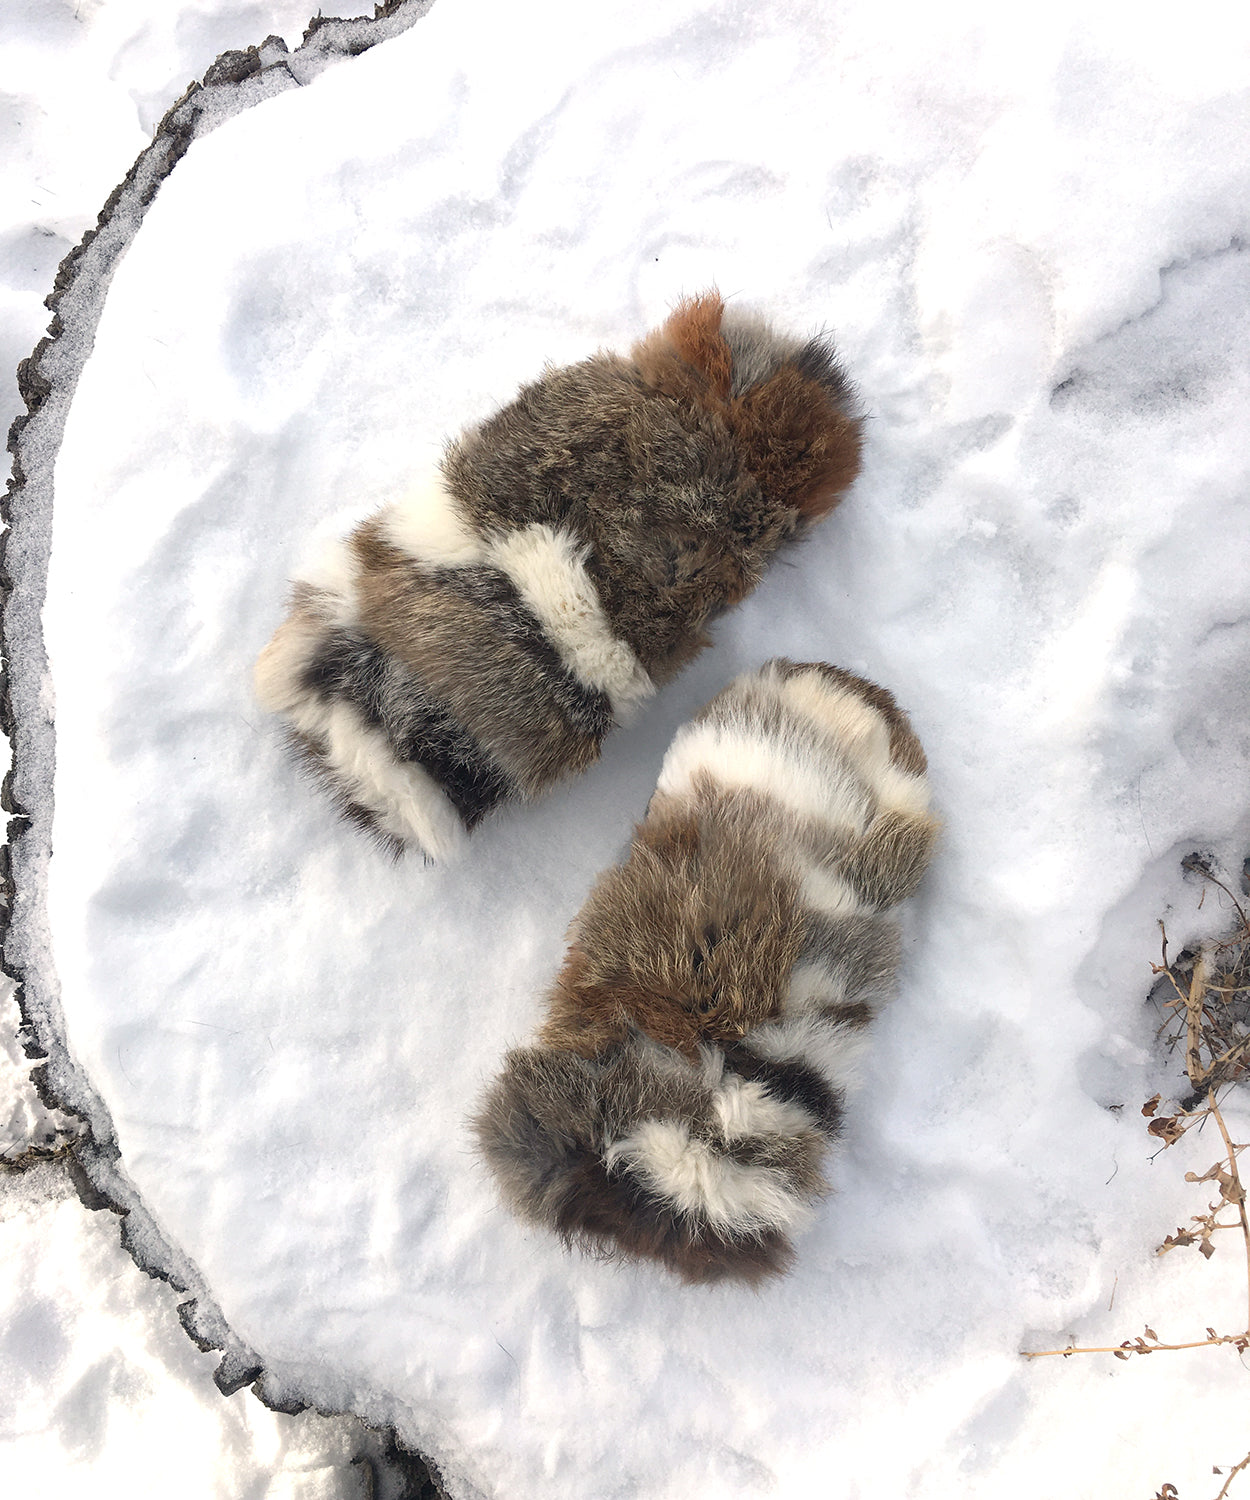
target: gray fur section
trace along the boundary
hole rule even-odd
[[[727,307],[722,317],[720,332],[730,347],[732,360],[731,393],[737,397],[752,386],[766,381],[786,363],[792,361],[804,346],[801,340],[775,332],[763,318],[747,310]]]
[[[613,726],[612,706],[604,693],[581,683],[564,664],[540,624],[521,599],[513,583],[504,572],[491,566],[441,570],[436,576],[439,586],[474,604],[487,617],[498,636],[524,652],[562,717],[577,731],[602,739]]]
[[[481,1150],[510,1208],[526,1220],[558,1228],[558,1205],[567,1187],[563,1179],[583,1154],[600,1155],[602,1109],[599,1088],[601,1068],[573,1053],[543,1048],[516,1049],[507,1055],[503,1072],[493,1084],[472,1123]]]
[[[901,943],[898,926],[892,919],[876,912],[866,912],[844,917],[831,917],[809,911],[805,913],[800,961],[818,964],[830,976],[830,996],[838,1004],[865,1004],[875,1013],[892,993],[900,959]]]
[[[824,334],[804,340],[775,332],[764,319],[746,310],[725,308],[720,331],[730,349],[732,358],[731,395],[740,397],[755,386],[763,384],[788,364],[823,387],[847,414],[857,413],[857,401],[849,380],[842,368],[831,340]]]
[[[880,907],[892,906],[914,894],[929,863],[937,835],[937,824],[933,819],[910,817],[896,813],[886,813],[876,819],[863,836],[841,859],[842,873],[867,903]]]

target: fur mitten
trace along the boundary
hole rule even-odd
[[[602,875],[572,926],[570,946],[537,1045],[511,1052],[475,1123],[479,1144],[513,1210],[585,1249],[658,1260],[687,1281],[756,1280],[787,1268],[791,1233],[826,1187],[825,1158],[841,1132],[846,1094],[872,1017],[892,993],[899,934],[886,910],[914,891],[928,862],[934,835],[922,747],[889,692],[831,666],[776,661],[735,681],[678,733],[665,758],[655,794],[625,863]]]
[[[605,354],[545,374],[506,408],[450,445],[436,478],[363,523],[293,587],[289,614],[256,664],[256,690],[262,705],[285,718],[292,743],[321,774],[347,814],[398,847],[411,843],[436,858],[452,851],[480,818],[505,799],[532,797],[597,759],[603,737],[707,644],[706,625],[755,587],[772,552],[833,509],[859,469],[860,427],[853,396],[826,339],[791,340],[709,294],[685,303],[626,358]]]

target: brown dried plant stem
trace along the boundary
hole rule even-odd
[[[1186,1071],[1192,1085],[1196,1090],[1207,1075],[1208,1069],[1204,1067],[1201,1054],[1203,1007],[1210,960],[1208,949],[1204,946],[1200,951],[1194,966],[1188,991],[1183,997],[1186,1009],[1187,1023]]]
[[[1022,1351],[1023,1357],[1033,1359],[1051,1356],[1064,1356],[1110,1353],[1122,1358],[1130,1354],[1175,1351],[1229,1344],[1245,1346],[1250,1342],[1250,1333],[1244,1332],[1239,1334],[1221,1335],[1181,1343],[1169,1344],[1143,1338],[1112,1346],[1076,1346],[1040,1351]]]
[[[1215,1500],[1225,1500],[1229,1492],[1233,1479],[1250,1465],[1250,1452],[1234,1468],[1230,1470],[1220,1491]]]
[[[1232,1142],[1217,1104],[1211,1100],[1209,1110],[1219,1129],[1225,1146],[1230,1166],[1230,1175],[1237,1189],[1236,1204],[1245,1247],[1247,1276],[1247,1331],[1250,1332],[1250,1219],[1247,1215],[1245,1190],[1241,1183],[1237,1165],[1237,1152],[1240,1148]]]

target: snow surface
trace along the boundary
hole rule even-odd
[[[29,1081],[30,1064],[17,1042],[18,1013],[6,980],[0,984],[0,1470],[8,1493],[78,1491],[105,1498],[137,1493],[211,1500],[345,1500],[368,1493],[363,1458],[373,1464],[379,1498],[395,1490],[381,1442],[353,1421],[270,1413],[247,1392],[224,1398],[211,1377],[221,1356],[197,1352],[177,1322],[178,1292],[138,1271],[119,1244],[116,1214],[87,1211],[73,1194],[62,1160],[12,1172],[7,1163],[55,1148],[80,1132],[80,1123],[42,1105]],[[219,0],[6,0],[0,7],[0,427],[6,430],[20,407],[13,371],[44,330],[49,315],[42,305],[58,261],[77,242],[148,139],[155,120],[223,50],[253,44],[275,31],[296,47],[309,17],[307,0],[245,5]],[[373,10],[370,4],[337,6],[340,15]]]
[[[46,634],[56,698],[57,770],[50,904],[55,963],[71,1046],[106,1103],[134,1189],[269,1372],[269,1388],[387,1422],[442,1463],[453,1493],[517,1497],[795,1495],[835,1483],[840,1496],[1144,1495],[1167,1479],[1188,1499],[1245,1452],[1245,1374],[1230,1352],[1025,1363],[1020,1348],[1242,1324],[1245,1269],[1227,1253],[1207,1265],[1149,1252],[1195,1205],[1180,1168],[1208,1164],[1206,1141],[1153,1165],[1136,1106],[1160,1083],[1143,996],[1161,911],[1182,898],[1178,857],[1199,844],[1238,866],[1250,834],[1247,764],[1246,229],[1250,208],[1245,8],[1212,5],[1182,31],[1162,8],[1061,4],[1027,15],[968,0],[923,11],[888,5],[442,1],[408,33],[232,120],[195,144],[161,191],[115,277],[58,457]],[[718,644],[567,792],[490,822],[455,869],[388,864],[293,777],[247,683],[307,534],[335,511],[388,499],[460,424],[489,412],[541,366],[635,337],[679,295],[712,284],[797,330],[832,326],[871,415],[865,473],[840,512],[718,632]],[[925,739],[947,834],[913,918],[902,994],[878,1030],[839,1182],[787,1281],[757,1295],[678,1288],[657,1271],[573,1259],[505,1215],[470,1152],[462,1122],[507,1046],[531,1031],[570,917],[641,811],[674,727],[730,676],[776,652],[835,660],[894,688]]]
[[[19,1179],[0,1178],[0,1457],[7,1491],[12,1494],[78,1493],[96,1496],[177,1496],[184,1500],[364,1500],[365,1476],[350,1466],[362,1440],[355,1423],[324,1421],[313,1412],[294,1418],[269,1413],[248,1391],[224,1398],[210,1380],[214,1357],[197,1352],[178,1324],[173,1291],[147,1278],[119,1251],[113,1214],[88,1214],[50,1164],[31,1169]]]
[[[158,121],[193,80],[199,78],[221,52],[260,43],[269,33],[281,36],[292,49],[298,45],[310,15],[310,0],[5,0],[0,9],[0,377],[0,422],[6,432],[19,407],[11,371],[32,349],[49,319],[43,305],[58,264],[93,223],[103,203],[147,144]],[[347,0],[333,9],[341,16],[372,14],[371,2]]]

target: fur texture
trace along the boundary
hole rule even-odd
[[[505,798],[533,797],[594,761],[608,729],[629,717],[707,643],[706,626],[755,587],[772,552],[832,508],[859,470],[860,425],[853,394],[826,339],[790,339],[749,314],[729,313],[715,293],[685,302],[626,358],[602,353],[571,367],[549,370],[503,410],[450,445],[438,474],[357,528],[296,582],[289,615],[256,666],[261,704],[285,718],[293,742],[320,773],[347,813],[389,841],[441,857],[461,841],[445,827],[448,809],[464,831]]]
[[[678,733],[666,757],[654,797],[624,863],[602,874],[572,926],[572,940],[536,1044],[510,1053],[474,1124],[481,1149],[512,1209],[585,1249],[657,1260],[689,1282],[754,1281],[787,1268],[792,1236],[826,1188],[825,1161],[840,1136],[846,1100],[871,1020],[893,991],[899,936],[887,909],[916,890],[935,838],[921,746],[889,692],[836,668],[778,660],[734,682]]]

